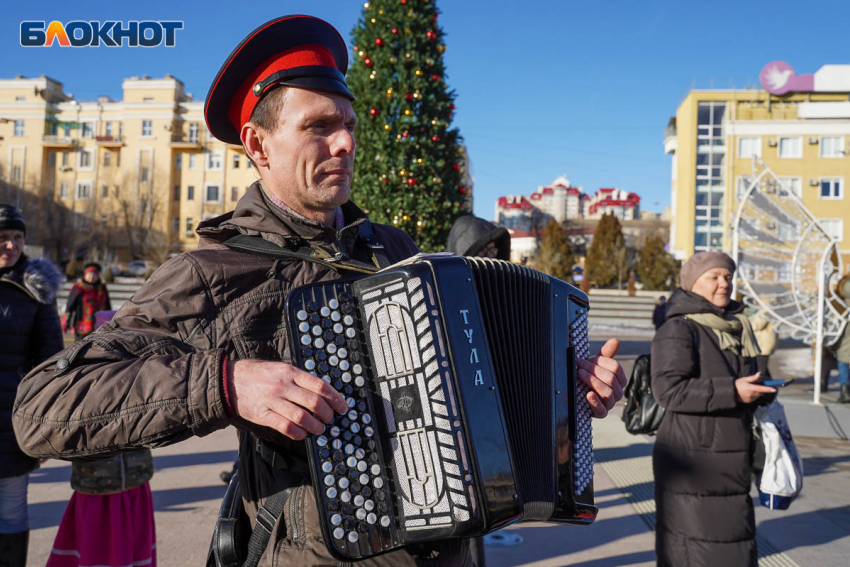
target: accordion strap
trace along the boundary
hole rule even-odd
[[[336,271],[345,270],[368,274],[373,274],[390,264],[386,257],[383,246],[375,240],[370,221],[364,221],[360,225],[358,236],[370,250],[372,257],[373,265],[350,258],[345,252],[335,252],[323,246],[306,246],[300,245],[301,240],[287,241],[293,244],[289,247],[281,247],[258,236],[252,236],[241,234],[234,236],[222,243],[231,249],[261,256],[269,256],[278,259],[300,260],[320,264],[330,268]]]

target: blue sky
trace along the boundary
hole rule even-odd
[[[690,2],[539,0],[528,2],[500,0],[437,0],[448,49],[445,54],[448,85],[457,92],[455,122],[468,146],[475,178],[475,214],[492,219],[495,199],[505,194],[526,194],[562,174],[591,194],[601,187],[617,187],[641,194],[644,209],[661,211],[670,201],[670,157],[663,154],[663,129],[689,88],[739,88],[757,84],[760,69],[775,59],[788,61],[798,74],[814,72],[825,63],[850,63],[850,1],[788,2]],[[47,75],[61,82],[79,100],[92,100],[102,94],[121,99],[121,79],[135,75],[162,76],[168,72],[185,82],[186,90],[202,100],[222,61],[243,36],[263,22],[287,12],[319,16],[337,26],[347,41],[362,9],[362,1],[347,0],[229,1],[150,1],[135,3],[108,1],[76,2],[6,2],[0,29],[0,77]],[[175,48],[22,48],[19,44],[20,22],[24,20],[183,20]]]

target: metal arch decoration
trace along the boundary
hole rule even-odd
[[[815,346],[819,353],[823,344],[832,344],[842,335],[850,313],[850,306],[837,289],[837,284],[843,275],[843,264],[836,241],[824,229],[803,203],[798,195],[759,158],[754,157],[751,179],[742,193],[737,195],[738,203],[733,223],[733,255],[738,265],[736,276],[736,290],[741,293],[745,304],[757,308],[774,321],[777,332],[785,331],[793,338]],[[819,380],[816,380],[815,402],[819,401]],[[816,376],[820,368],[820,357],[816,357]]]

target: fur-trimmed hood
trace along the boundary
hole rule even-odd
[[[55,301],[56,294],[62,282],[63,278],[61,273],[51,260],[43,258],[32,258],[22,255],[14,267],[0,278],[0,281],[8,281],[20,287],[39,303],[50,304]]]

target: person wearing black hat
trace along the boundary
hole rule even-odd
[[[324,381],[290,364],[286,299],[291,289],[303,284],[337,279],[403,260],[419,251],[408,235],[395,227],[370,223],[362,210],[348,200],[356,150],[354,133],[357,121],[345,77],[349,57],[342,36],[326,22],[309,16],[284,16],[259,26],[232,51],[214,80],[205,104],[205,119],[212,134],[224,142],[241,145],[261,175],[230,213],[200,223],[200,249],[178,255],[161,266],[107,326],[28,376],[19,389],[14,421],[18,437],[30,455],[61,456],[110,454],[145,445],[164,445],[233,425],[240,429],[239,473],[243,506],[252,522],[260,508],[291,488],[283,514],[274,513],[271,537],[262,556],[262,565],[337,565],[321,536],[316,503],[305,465],[305,436],[320,433],[336,414],[350,411],[344,396]],[[579,372],[596,390],[587,395],[594,414],[602,418],[621,396],[626,377],[615,360],[616,340]],[[467,540],[446,540],[430,545],[407,548],[363,561],[368,566],[471,565]],[[288,253],[270,254],[271,247]]]
[[[59,270],[48,260],[27,257],[23,252],[26,236],[26,225],[20,211],[9,204],[0,204],[0,565],[25,567],[29,533],[27,494],[29,473],[38,467],[38,461],[24,454],[16,442],[11,421],[15,392],[25,373],[61,349],[63,344],[58,315],[55,304],[55,295],[62,279]]]
[[[449,234],[446,250],[460,256],[481,256],[510,261],[511,242],[509,233],[506,228],[496,226],[495,224],[473,215],[465,215],[460,217],[455,221]]]

